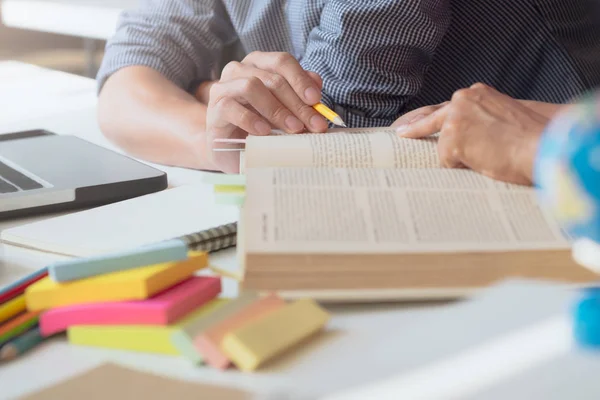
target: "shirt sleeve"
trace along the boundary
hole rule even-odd
[[[389,126],[404,110],[411,99],[419,93],[427,70],[435,54],[436,49],[442,40],[450,23],[451,15],[450,0],[394,0],[376,1],[354,0],[329,0],[324,7],[321,16],[320,25],[311,31],[301,63],[305,69],[319,73],[324,80],[324,101],[334,108],[352,127],[375,126]]]
[[[127,66],[145,66],[156,70],[184,90],[191,90],[194,82],[213,78],[225,46],[237,39],[236,33],[221,2],[217,0],[141,0],[138,8],[125,11],[121,14],[115,35],[107,42],[105,55],[97,76],[99,92],[108,78],[117,71]]]

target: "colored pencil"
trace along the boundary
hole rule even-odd
[[[0,326],[0,346],[38,323],[39,319],[40,312],[38,310],[33,312],[27,312],[20,315],[16,317],[4,324]]]
[[[8,361],[16,358],[20,355],[32,349],[41,343],[44,339],[40,332],[39,327],[35,327],[30,330],[17,337],[0,348],[0,362],[4,361]]]
[[[47,268],[44,268],[33,273],[3,288],[0,288],[0,304],[5,302],[19,295],[24,293],[26,288],[37,281],[38,281],[48,275]]]
[[[323,103],[319,103],[313,106],[313,108],[323,116],[331,122],[338,126],[347,127],[347,126],[339,115],[324,104]]]
[[[7,303],[0,304],[0,323],[4,322],[21,313],[26,310],[25,295],[20,295],[16,297],[6,302]]]

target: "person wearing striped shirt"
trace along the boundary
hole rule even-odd
[[[389,126],[400,116],[422,107],[447,101],[456,90],[482,81],[511,97],[531,101],[530,108],[545,107],[544,103],[561,104],[600,83],[600,24],[594,11],[596,0],[383,0],[375,2],[360,0],[142,0],[138,8],[122,14],[115,36],[108,42],[104,59],[98,75],[100,125],[106,136],[134,155],[155,162],[194,168],[237,172],[236,158],[215,159],[211,150],[212,138],[267,134],[273,126],[289,132],[324,132],[328,123],[310,107],[320,100],[335,110],[350,127]]]

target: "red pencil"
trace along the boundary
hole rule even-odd
[[[12,299],[13,298],[24,293],[26,288],[35,282],[47,276],[47,269],[44,268],[31,274],[12,284],[5,288],[0,288],[0,304]]]

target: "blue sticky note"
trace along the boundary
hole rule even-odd
[[[79,258],[63,261],[48,266],[48,273],[50,278],[57,282],[66,282],[114,272],[127,270],[161,263],[184,260],[188,258],[188,249],[186,243],[181,240],[171,240],[126,251],[91,257]]]

